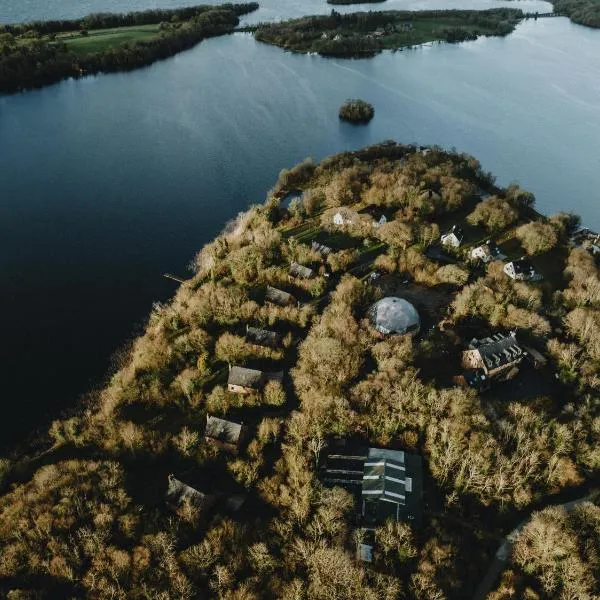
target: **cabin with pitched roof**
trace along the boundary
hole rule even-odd
[[[273,372],[269,373],[258,370],[236,366],[230,367],[228,381],[228,391],[235,393],[249,393],[261,391],[269,381],[283,381],[283,372]]]
[[[538,281],[544,278],[538,273],[530,261],[525,258],[521,258],[521,259],[507,263],[504,267],[504,273],[512,279],[519,281]]]
[[[357,212],[353,209],[344,206],[340,207],[332,214],[331,219],[332,223],[337,226],[348,226],[357,224],[359,222],[360,218]]]
[[[253,344],[265,347],[277,348],[281,345],[282,339],[280,334],[276,332],[264,329],[253,327],[246,325],[246,340]]]
[[[315,240],[316,241],[312,241],[311,248],[313,251],[318,253],[325,257],[331,254],[332,250],[333,249],[328,246],[320,243]]]
[[[585,227],[582,227],[573,232],[570,236],[570,242],[576,247],[586,249],[591,255],[595,256],[600,254],[600,234]]]
[[[479,260],[486,264],[495,260],[504,260],[506,257],[494,241],[489,240],[484,244],[473,248],[470,253],[470,258],[474,260]]]
[[[173,510],[177,510],[187,503],[203,512],[211,508],[215,503],[217,498],[214,495],[201,492],[194,488],[177,479],[171,474],[168,475],[168,484],[166,496],[166,502]]]
[[[265,296],[266,301],[281,307],[293,306],[297,304],[296,298],[291,294],[282,290],[275,288],[271,286],[267,286]]]
[[[237,423],[229,421],[213,416],[207,415],[207,421],[205,431],[205,439],[208,443],[236,454],[238,453],[246,433],[246,427],[241,423]]]
[[[293,277],[304,279],[312,279],[315,275],[315,271],[308,267],[301,265],[296,262],[292,262],[289,269],[288,274]]]

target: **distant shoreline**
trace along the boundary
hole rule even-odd
[[[332,11],[332,15],[304,17],[279,23],[258,25],[252,29],[256,40],[299,53],[315,53],[328,57],[351,58],[369,58],[384,50],[395,50],[436,41],[454,43],[476,39],[480,36],[507,36],[525,16],[521,10],[504,8],[481,11],[401,11],[365,12],[342,14]]]

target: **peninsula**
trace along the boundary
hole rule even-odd
[[[316,53],[326,56],[361,58],[373,56],[381,51],[410,47],[430,42],[458,42],[475,39],[479,36],[505,36],[512,32],[524,15],[521,10],[503,8],[480,11],[460,10],[428,11],[390,11],[341,14],[335,11],[326,16],[310,16],[278,23],[259,25],[255,30],[255,39],[295,52]]]
[[[122,14],[96,14],[77,20],[50,21],[0,26],[0,93],[9,93],[51,84],[70,77],[76,78],[100,72],[123,71],[145,66],[192,47],[207,37],[231,33],[239,23],[239,16],[257,9],[258,3],[213,6],[199,6],[170,10],[152,10]]]
[[[585,598],[600,595],[600,506],[593,488],[600,472],[600,273],[597,262],[600,236],[579,226],[578,217],[564,213],[546,217],[536,212],[534,196],[516,185],[500,188],[474,157],[445,150],[390,142],[285,169],[264,202],[240,214],[196,256],[194,275],[179,286],[171,302],[155,305],[143,334],[133,342],[103,390],[91,395],[80,411],[55,421],[32,452],[0,458],[0,596],[10,598],[312,599],[465,600],[479,589],[493,590],[491,598]],[[512,557],[498,562],[508,570],[482,582],[505,536],[523,522],[528,524],[511,537]],[[570,502],[568,515],[548,506]]]

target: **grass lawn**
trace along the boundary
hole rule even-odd
[[[473,35],[494,35],[494,31],[490,28],[482,27],[478,27],[472,24],[465,23],[463,19],[455,17],[449,17],[447,18],[434,18],[418,20],[413,20],[413,30],[404,32],[396,32],[392,34],[383,36],[379,38],[383,43],[384,48],[391,49],[422,44],[443,39],[447,29],[459,29]]]
[[[97,52],[101,52],[111,47],[118,47],[123,43],[129,41],[136,41],[147,40],[158,36],[159,30],[159,24],[146,25],[98,30],[91,30],[87,36],[83,36],[78,32],[70,32],[58,35],[56,39],[66,43],[69,49],[78,54],[83,55]]]

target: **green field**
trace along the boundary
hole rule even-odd
[[[157,36],[159,32],[159,24],[153,24],[151,25],[145,25],[107,29],[93,30],[89,32],[87,36],[82,36],[80,32],[69,32],[58,35],[56,39],[65,42],[70,50],[81,55],[92,53],[105,51],[111,47],[119,47],[123,42],[132,41],[138,41],[147,40]]]

